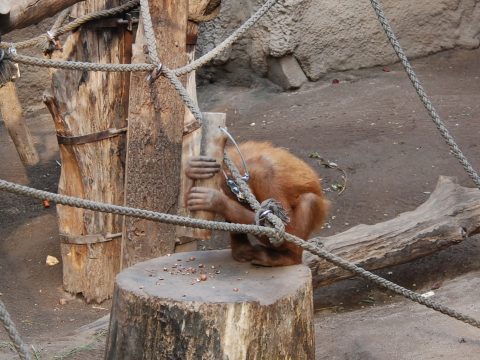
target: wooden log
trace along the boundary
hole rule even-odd
[[[121,272],[117,278],[107,342],[105,360],[138,359],[198,359],[213,360],[294,359],[314,359],[313,303],[310,270],[302,265],[272,268],[258,267],[234,261],[229,250],[184,253],[143,262]]]
[[[5,34],[13,30],[27,27],[35,24],[49,17],[53,16],[59,12],[83,0],[20,0],[14,1],[10,0],[0,5],[0,34]]]
[[[44,99],[52,115],[59,138],[59,147],[62,164],[59,185],[59,193],[114,204],[122,204],[124,197],[124,166],[125,132],[128,102],[129,74],[59,70],[52,73],[52,95],[45,94]],[[121,241],[122,217],[114,215],[58,205],[57,210],[60,235],[62,241],[61,248],[63,268],[63,284],[66,291],[83,294],[87,302],[100,302],[112,296],[115,275],[120,270]],[[130,63],[132,35],[122,27],[108,27],[100,30],[83,28],[70,35],[65,42],[61,55],[54,53],[55,58],[61,56],[66,60],[71,60],[104,63]],[[90,0],[76,6],[71,12],[75,17],[89,12],[121,5],[122,0]],[[77,137],[86,135],[88,141],[84,144],[85,138]]]
[[[174,214],[177,212],[181,161],[184,105],[180,98],[167,79],[160,77],[152,84],[146,81],[146,73],[132,73],[131,78],[128,131],[126,181],[125,186],[126,194],[125,203],[130,206]],[[158,0],[149,4],[153,24],[162,24],[156,27],[155,33],[159,58],[168,68],[176,68],[186,64],[186,42],[187,2],[178,0]],[[123,265],[127,267],[141,261],[174,252],[175,246],[175,226],[138,219],[127,218],[125,222],[125,232],[122,249]],[[145,43],[142,24],[139,24],[131,62],[144,62],[148,60],[144,51]]]
[[[217,16],[220,10],[221,0],[189,0],[189,20],[199,23],[200,22],[207,21],[211,20]]]
[[[0,111],[5,125],[23,164],[28,166],[37,164],[39,161],[39,157],[34,145],[33,139],[27,126],[24,118],[22,108],[19,100],[14,82],[9,82],[0,88]]]
[[[426,256],[455,244],[459,243],[468,237],[480,232],[480,190],[462,187],[457,184],[455,179],[441,176],[434,191],[426,202],[413,211],[404,213],[391,220],[373,225],[359,225],[339,234],[325,238],[317,237],[311,240],[331,252],[368,270],[372,270],[405,263],[420,257]],[[314,287],[324,286],[354,275],[329,263],[305,251],[304,263],[312,269]]]
[[[179,205],[179,214],[185,216],[193,217],[206,220],[215,220],[215,213],[204,211],[190,212],[186,207],[186,197],[191,187],[196,186],[215,188],[220,190],[220,185],[223,180],[223,174],[219,173],[210,179],[204,179],[193,181],[186,176],[184,170],[188,161],[191,156],[205,155],[216,159],[219,164],[223,165],[223,157],[225,145],[228,137],[219,129],[226,126],[226,113],[204,113],[204,121],[201,129],[199,129],[184,137],[183,144],[181,186]],[[177,245],[175,251],[178,252],[185,251],[185,245],[195,241],[195,239],[202,239],[206,240],[211,238],[211,230],[201,229],[195,229],[179,226],[177,228]],[[191,251],[196,250],[196,248],[189,250]]]

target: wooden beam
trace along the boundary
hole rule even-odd
[[[52,17],[59,12],[83,0],[21,0],[15,1],[11,0],[1,5],[0,18],[0,34],[5,34],[13,30],[27,27],[35,24],[47,18]]]
[[[114,204],[122,204],[124,196],[124,152],[126,140],[125,132],[117,131],[127,127],[129,74],[62,70],[55,70],[52,75],[52,95],[45,95],[44,99],[52,115],[58,135],[72,137],[99,133],[110,129],[118,135],[85,143],[71,141],[67,144],[59,140],[59,147],[62,164],[59,185],[59,193]],[[115,215],[58,205],[57,210],[61,244],[64,289],[72,293],[81,293],[87,301],[100,302],[112,296],[115,275],[120,270],[121,238],[118,234],[122,232],[122,217]],[[65,42],[61,53],[54,53],[54,57],[70,60],[104,63],[129,63],[131,59],[132,34],[121,27],[105,28],[100,31],[86,27],[71,34]],[[123,0],[89,0],[74,7],[71,14],[78,16],[94,11],[120,5]],[[95,243],[90,243],[92,238],[100,239]]]
[[[426,256],[460,242],[470,236],[480,232],[480,190],[459,186],[453,178],[445,177],[440,177],[435,190],[426,202],[413,211],[404,213],[391,220],[373,225],[359,225],[339,234],[325,238],[317,237],[310,241],[318,244],[333,253],[368,270],[374,270],[408,262],[421,257]],[[327,285],[354,275],[329,263],[305,251],[304,261],[312,270],[314,287]]]
[[[146,73],[132,73],[131,78],[128,131],[126,178],[126,205],[173,214],[177,213],[179,192],[184,112],[184,104],[168,80],[161,76],[152,84],[146,81]],[[159,0],[150,2],[150,11],[155,29],[155,34],[159,58],[161,62],[170,68],[182,67],[186,62],[186,42],[187,2],[179,0]],[[123,265],[128,266],[144,260],[175,252],[175,226],[126,217],[123,244]],[[148,62],[145,52],[146,46],[143,31],[143,25],[139,24],[136,40],[133,49],[133,63]]]
[[[37,164],[39,161],[39,157],[34,146],[33,140],[24,118],[22,108],[19,100],[14,82],[9,82],[0,88],[0,111],[9,134],[15,145],[16,149],[23,164],[28,166]]]

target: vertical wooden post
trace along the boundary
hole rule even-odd
[[[152,84],[147,83],[145,73],[132,73],[131,78],[128,130],[126,180],[125,184],[126,194],[125,205],[176,214],[178,203],[184,108],[184,104],[167,79],[160,77]],[[175,68],[186,64],[186,44],[187,0],[150,0],[150,11],[155,31],[158,53],[161,62],[170,68]],[[123,266],[129,266],[143,260],[173,252],[175,247],[175,226],[126,217],[122,249]],[[136,40],[134,45],[132,62],[148,62],[142,24],[139,24]]]
[[[124,196],[124,160],[125,132],[128,102],[129,74],[63,70],[55,70],[52,75],[52,95],[45,94],[44,100],[53,117],[58,137],[62,165],[58,193],[114,204],[122,204]],[[121,236],[122,217],[114,215],[58,205],[57,209],[62,253],[64,289],[72,293],[82,293],[87,301],[100,302],[112,296],[115,275],[120,269]],[[64,45],[61,57],[70,60],[105,63],[130,63],[132,35],[124,26],[112,26],[106,22],[96,21],[70,35]],[[120,5],[122,0],[89,0],[74,7],[71,15],[77,17],[87,13]]]
[[[32,137],[24,119],[21,105],[19,100],[14,82],[9,82],[0,87],[0,111],[6,127],[10,136],[14,143],[17,151],[21,160],[24,165],[34,165],[38,163],[39,158],[34,146]]]
[[[184,216],[193,216],[213,220],[212,216],[209,213],[205,218],[200,214],[193,214],[186,208],[185,199],[188,191],[193,186],[194,182],[186,176],[184,170],[190,157],[200,155],[202,141],[216,141],[213,139],[201,139],[206,133],[201,129],[197,128],[197,121],[190,112],[186,109],[184,120],[184,135],[182,145],[182,163],[180,184],[179,205],[178,214]],[[178,226],[176,230],[176,243],[175,252],[195,251],[197,248],[197,239],[210,239],[211,235],[211,231]],[[218,15],[220,3],[215,0],[189,0],[189,19],[195,19],[203,17],[205,13],[213,12]],[[191,62],[195,60],[195,52],[199,25],[195,22],[189,20],[187,24],[187,51],[188,61]],[[193,99],[197,102],[196,89],[196,72],[193,71],[187,75],[187,90]],[[212,122],[219,126],[225,126],[225,115],[222,119],[212,114],[204,113],[205,122]],[[217,146],[221,147],[223,153],[224,141],[216,142]]]
[[[219,129],[226,126],[226,113],[204,113],[204,122],[201,128],[187,135],[184,139],[184,143],[182,165],[183,170],[190,156],[206,155],[216,159],[219,164],[223,164],[223,159],[224,147],[228,137]],[[223,174],[219,173],[212,178],[208,179],[194,181],[185,176],[185,172],[182,170],[182,185],[179,202],[179,215],[188,216],[206,220],[214,220],[215,214],[211,212],[204,211],[200,211],[192,213],[186,208],[185,202],[185,198],[191,187],[196,186],[208,187],[220,189],[220,183],[223,179]],[[176,252],[192,251],[196,251],[196,239],[202,239],[206,240],[211,238],[211,230],[203,229],[196,229],[179,226],[177,228],[177,243]]]

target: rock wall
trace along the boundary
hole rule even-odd
[[[391,63],[397,60],[380,24],[377,19],[369,1],[305,0],[280,0],[264,18],[239,42],[230,50],[225,52],[214,64],[222,64],[221,70],[211,68],[201,74],[207,78],[212,77],[220,71],[225,71],[232,79],[248,81],[252,75],[248,73],[251,69],[258,75],[266,76],[269,71],[269,58],[294,57],[309,80],[316,80],[331,71],[341,71]],[[417,57],[456,47],[475,48],[480,45],[480,0],[383,0],[382,4],[404,49],[409,57]],[[200,53],[205,53],[219,43],[250,16],[265,0],[223,0],[219,18],[202,25],[198,46]]]

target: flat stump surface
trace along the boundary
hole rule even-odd
[[[247,302],[258,302],[263,305],[271,304],[300,288],[311,278],[310,269],[303,265],[271,268],[254,266],[249,263],[236,262],[231,256],[231,250],[179,253],[143,262],[127,269],[118,275],[117,283],[122,289],[127,290],[142,296],[148,296],[175,301],[194,301],[214,303]]]

